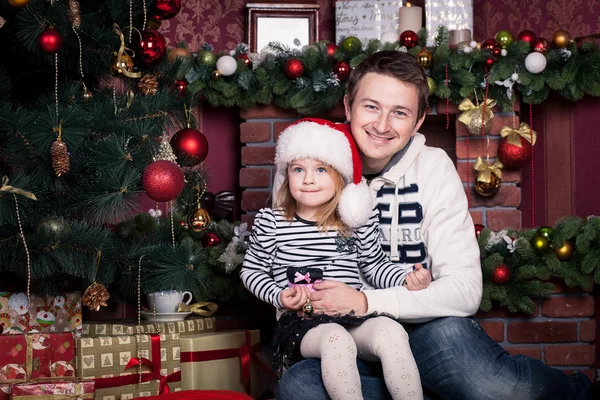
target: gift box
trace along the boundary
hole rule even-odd
[[[107,336],[130,335],[138,333],[163,333],[168,334],[181,333],[195,333],[210,332],[215,330],[215,319],[211,317],[193,317],[186,320],[171,322],[150,323],[146,322],[138,326],[135,322],[113,323],[87,323],[82,325],[82,334],[88,336]]]
[[[31,380],[64,379],[75,379],[75,373],[74,363],[75,355],[73,333],[30,333],[32,334],[8,335],[0,335],[0,384],[25,382]]]
[[[258,330],[249,331],[232,331],[181,336],[181,386],[183,390],[193,390],[197,389],[212,390],[227,390],[249,394],[254,398],[260,398],[268,383],[267,376],[272,373],[259,358],[260,344],[260,335]]]
[[[106,400],[127,399],[140,396],[148,396],[168,393],[172,390],[178,391],[180,387],[180,342],[178,333],[171,334],[144,334],[105,336],[84,335],[76,340],[76,353],[77,359],[76,370],[77,378],[85,380],[93,379],[96,384],[96,399]]]
[[[403,5],[403,1],[399,0],[385,1],[379,0],[375,1],[371,0],[358,0],[354,1],[335,1],[335,13],[336,23],[335,27],[336,35],[336,44],[340,41],[342,37],[354,36],[358,38],[366,45],[370,39],[381,39],[382,34],[393,33],[399,37],[398,27],[399,9]]]
[[[31,295],[29,306],[26,293],[0,292],[0,330],[4,334],[20,334],[33,331],[42,332],[68,332],[80,330],[82,325],[81,304],[81,294],[77,292],[69,293],[51,297],[44,297]]]
[[[0,384],[0,400],[9,400],[10,398],[11,384]]]
[[[69,400],[90,399],[94,399],[94,391],[95,385],[93,381],[83,381],[81,382],[31,383],[25,384],[16,384],[12,386],[11,394],[11,398],[15,400],[34,400],[38,399],[45,400]]]

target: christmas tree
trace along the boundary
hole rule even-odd
[[[205,193],[206,181],[200,163],[206,156],[208,145],[202,133],[195,128],[190,109],[194,105],[182,75],[191,54],[184,48],[167,51],[163,36],[155,29],[162,19],[173,17],[179,11],[178,2],[149,1],[144,9],[141,3],[118,0],[50,0],[0,0],[0,178],[4,177],[0,191],[0,274],[1,290],[25,289],[40,293],[55,293],[69,289],[84,289],[94,283],[105,285],[111,291],[127,297],[136,293],[139,272],[142,289],[146,293],[159,290],[191,290],[197,300],[223,300],[235,293],[240,285],[235,271],[240,265],[246,235],[243,228],[210,215],[232,199]],[[139,209],[143,193],[156,201],[156,209],[149,213]],[[176,132],[169,144],[168,133]]]

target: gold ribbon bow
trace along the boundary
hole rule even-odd
[[[477,177],[477,181],[487,183],[491,182],[492,174],[496,176],[501,179],[502,175],[502,171],[503,165],[500,161],[496,161],[491,165],[487,164],[482,160],[481,156],[479,156],[474,167],[475,170],[480,171]]]
[[[459,108],[462,112],[458,117],[458,120],[467,126],[468,130],[471,135],[476,135],[481,133],[482,125],[484,125],[484,132],[488,133],[492,126],[492,122],[494,115],[492,109],[496,104],[496,100],[488,98],[485,102],[477,105],[474,105],[470,99],[466,98],[460,103]],[[485,107],[485,115],[484,112],[484,105]]]
[[[177,312],[192,312],[197,315],[202,316],[206,316],[206,317],[210,316],[215,313],[218,309],[218,305],[213,302],[200,302],[196,303],[190,304],[189,305],[182,303],[178,304]]]
[[[537,135],[535,131],[531,129],[528,123],[522,122],[518,129],[514,129],[507,126],[503,127],[500,134],[503,138],[507,137],[507,142],[520,148],[522,147],[521,137],[528,141],[533,145],[535,145]]]
[[[124,36],[119,26],[115,23],[113,26],[114,31],[119,35],[120,41],[120,47],[117,53],[117,62],[121,64],[123,53],[130,55],[130,57],[134,57],[135,55],[134,51],[125,46],[125,41]],[[126,76],[132,78],[140,78],[143,74],[140,72],[132,72],[125,70],[121,71],[121,73]]]
[[[0,192],[5,192],[9,193],[18,194],[28,198],[32,200],[37,200],[36,196],[32,193],[19,188],[18,188],[8,185],[8,176],[3,176],[2,179],[0,186]]]

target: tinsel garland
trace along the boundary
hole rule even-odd
[[[538,233],[539,229],[509,230],[494,232],[488,229],[483,229],[478,239],[480,248],[483,278],[483,295],[480,311],[489,311],[494,304],[507,307],[509,311],[532,314],[535,309],[534,297],[549,295],[554,291],[554,284],[547,281],[553,277],[563,282],[569,287],[577,287],[583,289],[590,289],[594,283],[600,284],[600,217],[591,217],[585,218],[569,217],[560,221],[551,229],[549,250],[541,251],[532,245],[532,240]],[[566,240],[574,244],[574,252],[567,261],[561,261],[557,256],[558,249],[562,247]],[[510,279],[505,283],[494,283],[494,272],[503,264],[509,267]]]
[[[262,104],[273,104],[286,109],[295,109],[300,115],[314,115],[333,108],[341,102],[345,88],[345,82],[335,75],[336,62],[345,61],[353,68],[367,56],[378,51],[391,49],[407,51],[397,43],[382,43],[378,40],[371,40],[358,52],[349,53],[344,51],[341,41],[332,56],[328,55],[328,42],[322,41],[298,51],[273,43],[259,55],[250,54],[252,63],[245,63],[243,55],[246,47],[241,44],[231,53],[239,61],[234,75],[224,76],[215,73],[214,61],[206,62],[207,51],[212,54],[211,61],[227,54],[206,49],[199,53],[195,63],[186,66],[186,78],[190,83],[188,90],[192,93],[199,93],[205,101],[214,106],[235,106],[247,108]],[[579,100],[585,95],[600,96],[600,52],[597,42],[593,40],[569,43],[566,49],[549,49],[546,54],[547,66],[542,73],[536,74],[526,71],[525,58],[532,51],[528,42],[517,41],[507,49],[503,56],[497,56],[490,70],[484,62],[491,56],[489,50],[476,47],[467,52],[460,46],[449,46],[447,40],[447,30],[440,26],[437,44],[427,48],[433,55],[433,65],[426,72],[435,82],[432,98],[447,99],[456,104],[476,93],[482,99],[486,79],[489,84],[489,97],[495,99],[503,111],[511,111],[514,100],[511,92],[515,90],[526,104],[540,104],[553,91],[570,100]],[[285,63],[292,57],[298,59],[304,67],[302,77],[290,78],[285,74]],[[415,57],[422,50],[428,33],[423,29],[419,34],[419,44],[408,51]],[[508,91],[506,86],[498,83],[507,82],[515,73],[519,76]],[[490,71],[486,78],[486,67]]]

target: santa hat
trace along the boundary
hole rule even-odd
[[[338,207],[339,216],[345,224],[351,228],[356,228],[365,224],[371,216],[372,208],[372,194],[367,184],[362,179],[362,165],[360,155],[348,124],[336,124],[323,119],[311,118],[304,118],[287,127],[279,137],[276,148],[275,163],[277,170],[274,187],[274,193],[277,193],[287,173],[288,164],[297,159],[309,158],[321,161],[329,165],[338,171],[346,182],[346,186],[342,191]]]

